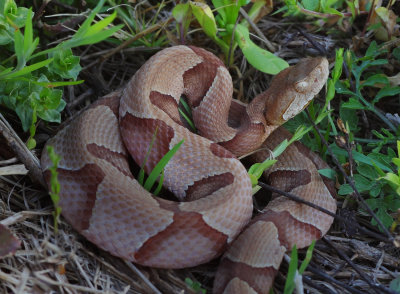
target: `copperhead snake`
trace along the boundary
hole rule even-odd
[[[62,214],[72,226],[94,244],[114,255],[145,266],[161,268],[185,268],[204,263],[219,256],[228,248],[223,257],[214,282],[214,293],[268,293],[285,252],[295,244],[300,248],[308,245],[325,234],[331,225],[333,218],[317,210],[276,195],[266,208],[252,220],[252,186],[246,170],[236,157],[262,147],[271,149],[289,135],[280,125],[304,109],[323,86],[328,76],[328,61],[324,58],[305,59],[275,76],[268,90],[257,96],[247,105],[231,99],[233,91],[232,81],[228,71],[220,60],[210,52],[196,47],[176,46],[159,51],[139,69],[121,93],[113,93],[98,101],[80,115],[48,142],[62,158],[58,166]],[[332,212],[337,211],[332,183],[320,176],[316,170],[327,166],[318,156],[299,143],[294,143],[281,155],[278,162],[264,175],[278,188],[291,192]],[[164,186],[183,202],[176,202],[153,196],[133,178],[127,158],[129,152],[137,164],[141,166],[156,128],[158,131],[151,152],[143,168],[149,173],[166,152],[184,138],[184,142],[164,170]],[[199,134],[191,133],[181,120],[178,110],[179,98],[186,95],[193,112],[193,118]],[[43,152],[41,161],[45,179],[49,184],[51,163],[47,152]],[[257,161],[264,160],[269,152],[262,151],[253,155]]]

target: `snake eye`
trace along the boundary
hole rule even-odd
[[[294,86],[296,91],[302,93],[306,92],[308,88],[308,82],[304,81],[300,81],[296,83],[295,84]]]

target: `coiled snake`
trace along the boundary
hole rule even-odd
[[[214,284],[214,293],[268,293],[285,251],[293,246],[304,247],[325,234],[334,218],[312,208],[276,195],[262,213],[252,220],[252,187],[246,170],[236,157],[261,147],[272,148],[289,135],[280,125],[304,109],[325,84],[328,74],[328,61],[324,58],[304,59],[295,66],[285,69],[274,78],[270,88],[253,99],[248,105],[232,100],[233,85],[228,71],[218,58],[206,50],[194,47],[176,46],[161,51],[148,60],[133,77],[121,94],[114,93],[95,103],[48,142],[62,158],[58,166],[62,214],[74,228],[96,245],[112,254],[146,266],[162,268],[184,268],[204,263],[220,255],[228,248],[223,257]],[[294,143],[280,156],[279,161],[266,174],[272,184],[334,212],[337,208],[329,181],[322,179],[316,170],[327,166],[320,158],[299,143]],[[150,172],[167,151],[184,138],[184,143],[164,169],[164,184],[181,202],[170,201],[151,195],[132,176],[127,158],[128,152],[141,167],[156,129],[158,130],[150,155],[144,166],[146,173]],[[179,98],[186,95],[199,134],[191,133],[181,120],[178,110]],[[46,182],[50,179],[49,167],[52,163],[44,151],[41,160]],[[267,150],[255,154],[256,160],[265,160]]]

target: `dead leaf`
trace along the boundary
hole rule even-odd
[[[20,247],[21,243],[21,241],[15,237],[11,231],[5,226],[1,224],[0,225],[0,258],[2,258],[8,255],[13,255],[18,248]]]

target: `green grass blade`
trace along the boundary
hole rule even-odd
[[[196,132],[197,131],[193,122],[186,113],[185,113],[179,108],[178,110],[179,112],[183,117],[189,125],[191,129],[192,132]]]
[[[284,294],[291,294],[293,291],[295,287],[294,281],[297,269],[298,263],[298,257],[297,248],[295,244],[292,249],[291,257],[287,276],[284,290]]]
[[[51,62],[52,62],[53,59],[51,58],[52,59],[48,59],[25,67],[20,70],[11,72],[12,73],[0,74],[0,79],[11,79],[17,77],[22,76],[36,70],[45,66]]]
[[[30,48],[33,43],[33,38],[32,19],[32,10],[30,9],[29,8],[25,24],[24,35],[24,49],[25,57],[27,58],[30,56],[26,56],[30,50]]]
[[[190,116],[192,116],[192,112],[191,109],[185,100],[181,98],[180,101],[181,105],[182,104],[186,111]]]
[[[197,133],[197,130],[193,121],[191,108],[189,106],[186,101],[182,98],[180,99],[180,103],[183,107],[186,112],[186,114],[181,108],[177,108],[179,112],[186,121],[191,129],[192,132]]]
[[[22,80],[33,84],[49,88],[62,87],[62,86],[75,85],[81,84],[85,81],[83,80],[73,81],[69,81],[51,82],[38,82],[35,80],[23,77],[21,77],[17,80]]]
[[[150,191],[154,184],[157,179],[166,165],[167,165],[170,160],[178,150],[184,141],[185,140],[182,140],[174,146],[171,150],[169,150],[157,164],[151,172],[144,185],[144,187],[146,190]]]
[[[160,192],[163,184],[164,178],[164,168],[161,172],[160,179],[158,183],[157,187],[153,194],[157,196]]]
[[[313,251],[314,249],[315,243],[316,243],[314,239],[311,244],[308,248],[306,254],[306,256],[301,265],[299,271],[300,274],[303,274],[304,272],[311,260]]]
[[[115,10],[111,15],[101,20],[89,27],[85,35],[93,35],[97,34],[107,27],[115,18],[117,16],[117,12]]]
[[[17,57],[17,69],[23,68],[26,62],[26,61],[24,58],[23,36],[20,30],[16,30],[14,34],[14,47],[15,53]]]
[[[96,15],[100,10],[103,7],[105,0],[100,0],[97,6],[95,7],[87,18],[77,31],[75,35],[77,37],[81,35],[84,35],[89,28]]]

